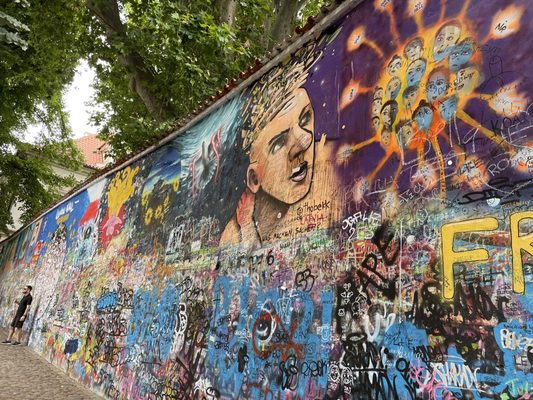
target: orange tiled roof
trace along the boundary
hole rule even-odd
[[[74,140],[77,145],[83,154],[85,161],[84,163],[89,166],[96,168],[102,168],[105,164],[104,155],[105,147],[104,149],[105,142],[97,138],[97,134],[90,134]]]

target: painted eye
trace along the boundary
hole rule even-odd
[[[299,125],[300,127],[304,127],[308,125],[311,121],[311,119],[312,113],[310,109],[307,109],[301,116],[299,121]]]
[[[287,130],[278,135],[275,138],[270,144],[270,146],[269,150],[270,154],[274,154],[280,150],[285,144],[286,142],[286,138],[288,131],[289,130]]]

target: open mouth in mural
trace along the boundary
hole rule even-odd
[[[300,182],[305,179],[308,169],[308,162],[304,161],[296,167],[292,169],[292,173],[289,178],[290,179],[295,182]]]

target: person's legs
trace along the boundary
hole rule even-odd
[[[14,336],[15,340],[14,339],[13,344],[20,344],[21,342],[22,329],[21,327],[17,327],[15,330]]]
[[[11,325],[12,329],[10,334],[8,338],[4,343],[9,343],[12,337],[15,340],[11,343],[13,344],[20,344],[20,340],[22,327],[24,321],[20,320],[21,316],[17,315],[16,315]]]
[[[11,326],[9,335],[8,335],[7,339],[2,342],[3,343],[10,343],[15,331],[15,328],[12,326]]]

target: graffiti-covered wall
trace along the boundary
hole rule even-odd
[[[295,52],[167,144],[89,186],[45,215],[2,246],[0,322],[7,325],[23,284],[34,286],[34,303],[28,329],[30,347],[86,385],[112,399],[527,399],[533,396],[533,206],[532,96],[533,12],[527,0],[375,0],[366,0]]]

